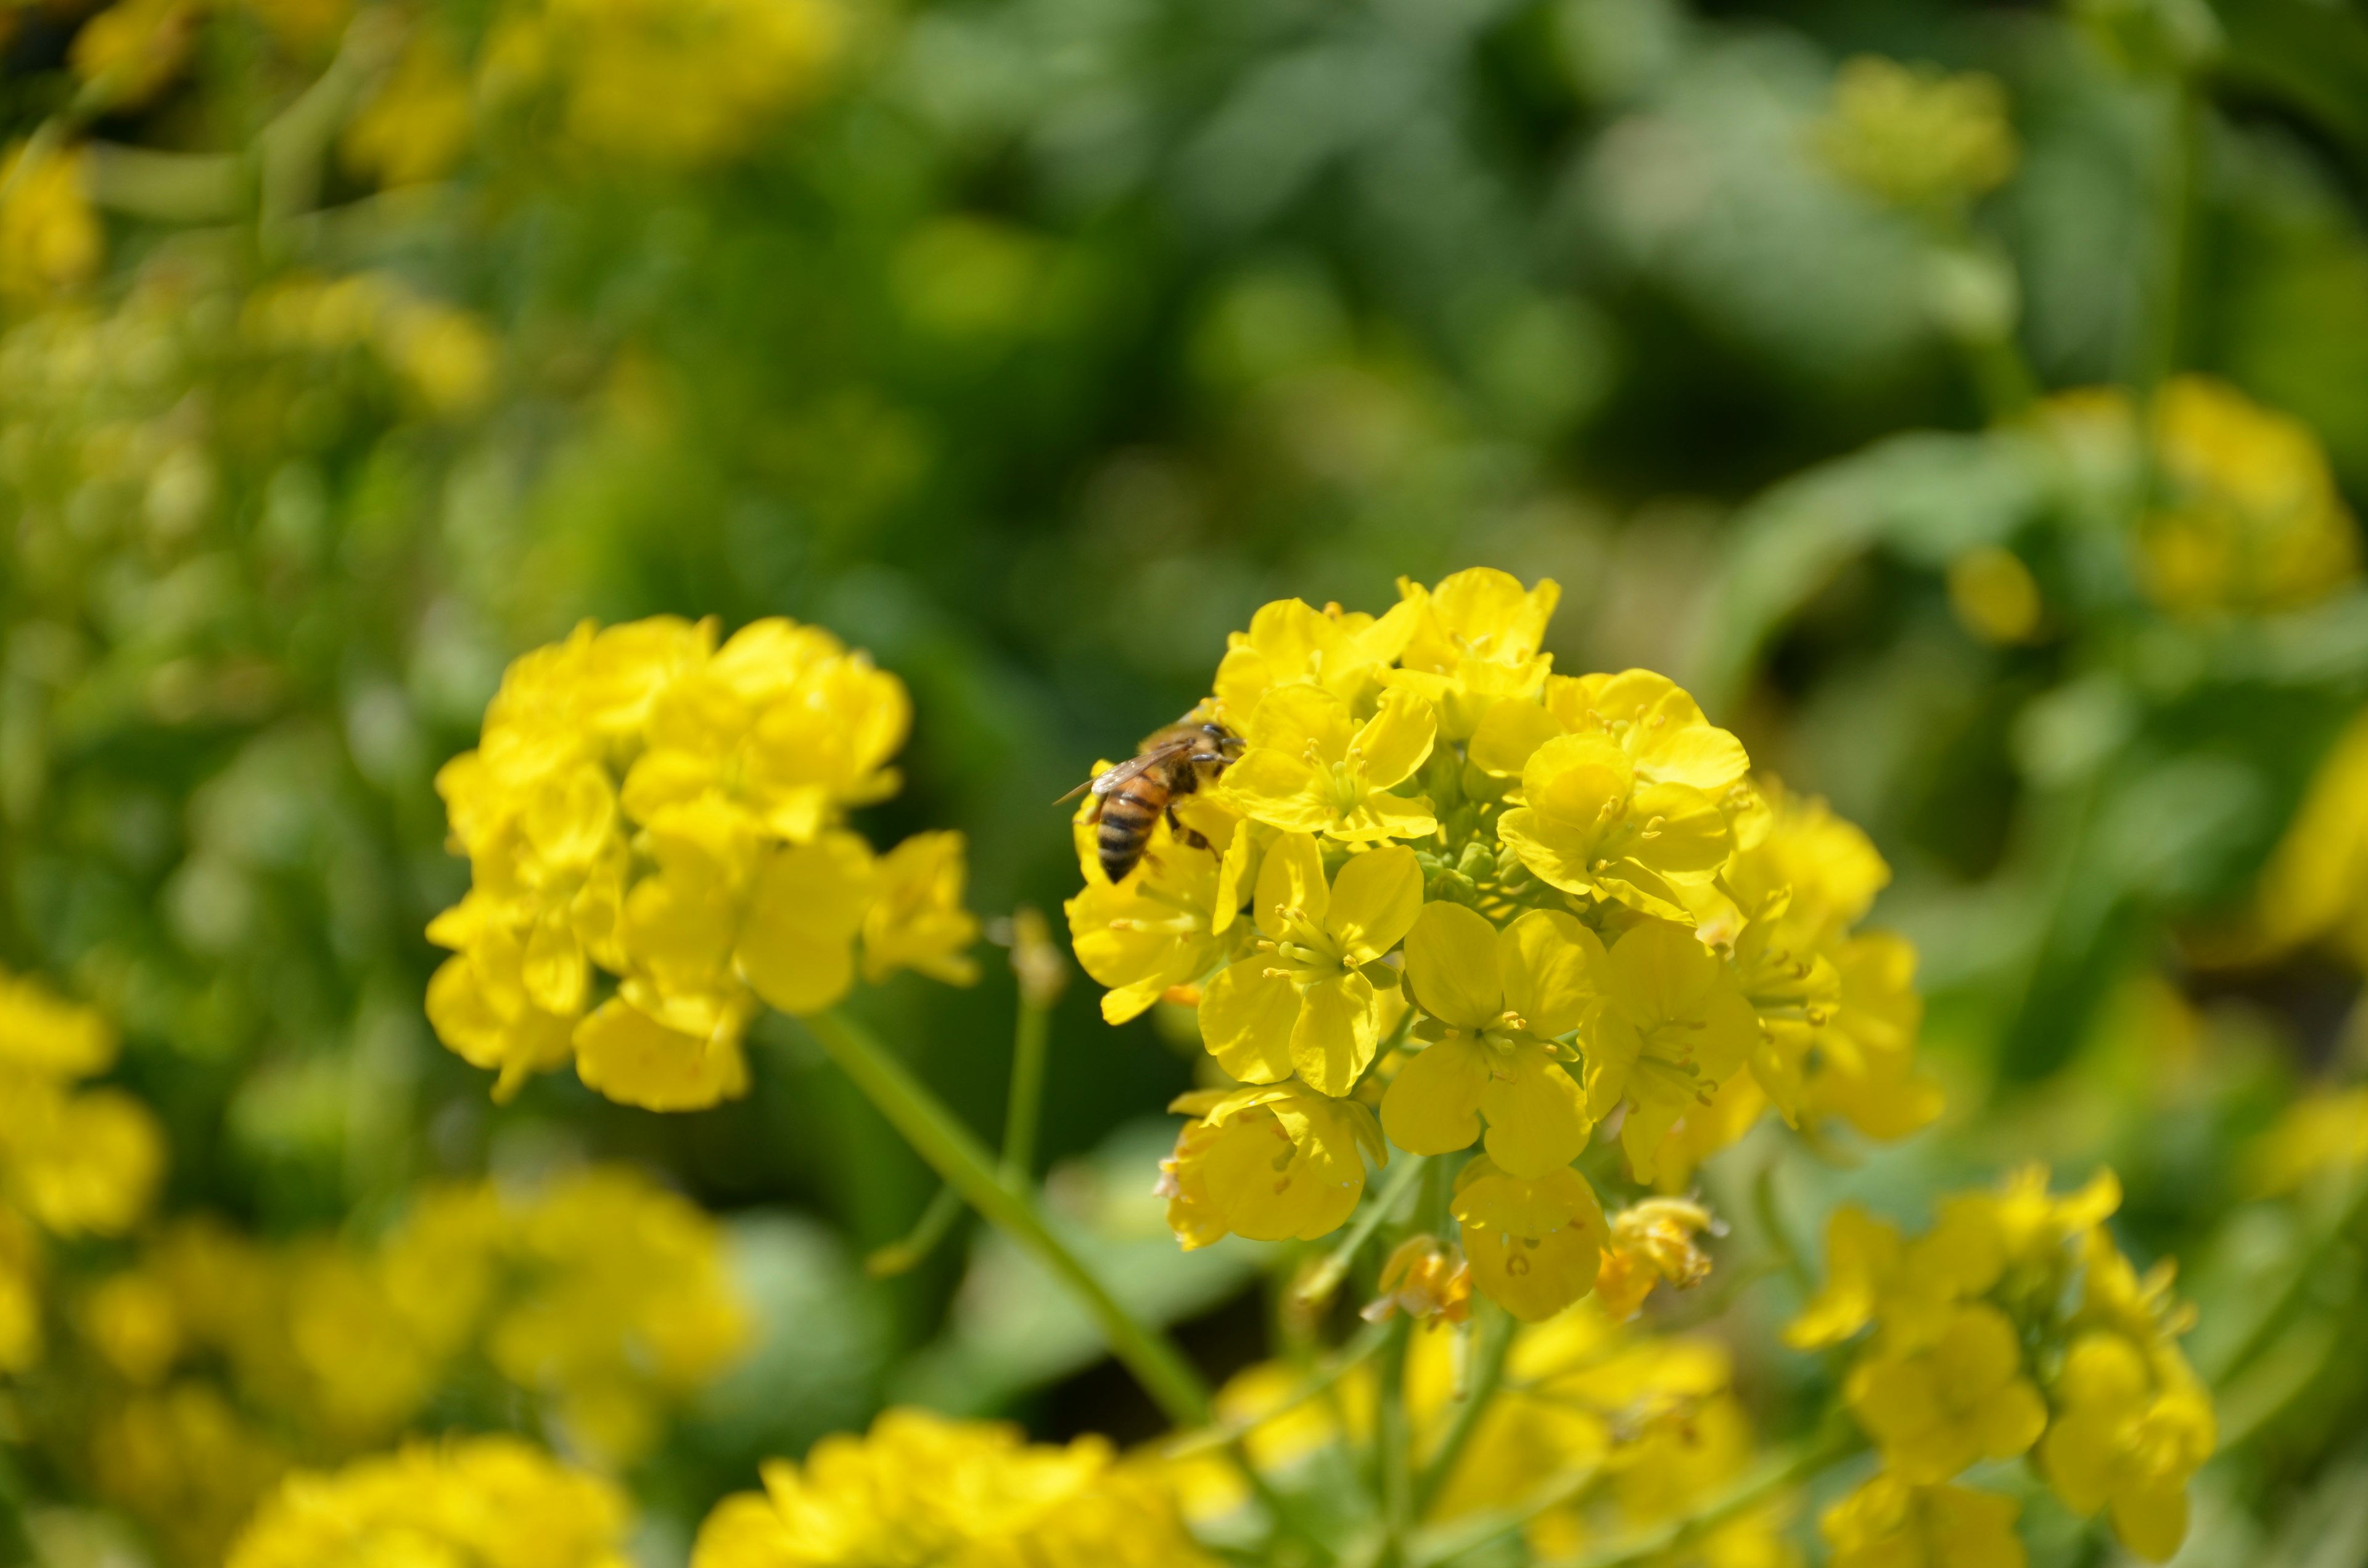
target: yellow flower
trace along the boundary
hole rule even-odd
[[[1596,1293],[1605,1313],[1616,1322],[1634,1317],[1655,1285],[1665,1280],[1677,1289],[1690,1289],[1708,1277],[1713,1264],[1695,1243],[1696,1234],[1707,1230],[1717,1233],[1717,1223],[1708,1209],[1691,1199],[1654,1197],[1625,1209],[1611,1217],[1607,1247],[1596,1283]]]
[[[1106,1440],[1090,1435],[1064,1447],[1026,1444],[1016,1428],[999,1423],[955,1422],[922,1410],[898,1408],[880,1415],[867,1437],[831,1436],[817,1443],[803,1465],[776,1460],[761,1467],[766,1491],[726,1497],[702,1526],[691,1556],[692,1568],[812,1568],[857,1563],[925,1563],[951,1568],[1205,1568],[1209,1561],[1185,1534],[1172,1501],[1151,1474],[1118,1462]]]
[[[909,836],[879,860],[873,895],[862,925],[865,979],[878,984],[898,969],[913,969],[948,984],[969,985],[976,982],[979,968],[968,953],[978,938],[978,920],[962,906],[965,871],[963,835],[955,832],[927,832]]]
[[[581,962],[571,952],[563,970],[550,965],[547,953],[556,940],[536,926],[531,934],[544,937],[546,963],[536,970],[546,994],[573,998],[566,1011],[541,1006],[528,983],[527,943],[515,929],[500,923],[486,901],[472,893],[460,904],[440,914],[427,930],[430,940],[459,950],[431,976],[426,998],[427,1015],[439,1040],[473,1066],[498,1071],[495,1098],[507,1101],[533,1073],[553,1069],[567,1060],[574,1028],[581,1009]]]
[[[2162,1562],[2174,1555],[2185,1536],[2188,1521],[2186,1484],[2216,1447],[2216,1428],[2209,1395],[2190,1377],[2166,1379],[2139,1346],[2117,1334],[2100,1331],[2082,1335],[2072,1346],[2055,1386],[2057,1415],[2041,1443],[2038,1458],[2055,1491],[2073,1511],[2086,1517],[2108,1510],[2116,1533],[2132,1551],[2149,1561]]]
[[[1296,598],[1268,603],[1253,616],[1248,632],[1233,632],[1212,685],[1220,717],[1238,729],[1247,723],[1266,694],[1277,686],[1315,685],[1353,708],[1362,705],[1384,667],[1398,657],[1414,628],[1417,607],[1408,600],[1381,618],[1343,612],[1335,604],[1319,612]]]
[[[1170,1108],[1197,1118],[1181,1131],[1173,1158],[1163,1163],[1160,1194],[1169,1199],[1168,1221],[1187,1250],[1207,1244],[1232,1232],[1255,1240],[1313,1239],[1337,1229],[1355,1209],[1366,1178],[1362,1153],[1383,1165],[1388,1153],[1370,1110],[1355,1101],[1328,1098],[1292,1082],[1267,1087],[1199,1091],[1179,1097]]]
[[[395,63],[376,93],[361,105],[347,123],[339,147],[345,163],[355,171],[390,187],[433,181],[450,172],[467,150],[474,119],[469,84],[449,38],[440,29],[416,19]]]
[[[1523,1322],[1540,1322],[1564,1310],[1593,1290],[1609,1233],[1599,1202],[1585,1177],[1565,1165],[1531,1180],[1517,1179],[1481,1155],[1471,1160],[1458,1176],[1452,1210],[1461,1224],[1474,1282],[1480,1290]]]
[[[1403,653],[1403,666],[1382,676],[1387,685],[1418,693],[1437,712],[1441,733],[1452,742],[1469,739],[1499,704],[1531,707],[1551,669],[1551,655],[1540,653],[1540,644],[1559,597],[1559,585],[1546,578],[1528,591],[1510,574],[1490,568],[1476,568],[1452,574],[1432,590],[1401,578],[1402,610],[1415,611]]]
[[[84,191],[80,153],[37,150],[20,141],[0,161],[0,183],[7,191],[0,199],[0,297],[34,301],[77,286],[96,274],[103,255],[104,233]]]
[[[2317,435],[2296,419],[2256,405],[2236,390],[2208,378],[2182,375],[2163,387],[2151,415],[2151,435],[2169,501],[2141,519],[2138,540],[2145,585],[2158,603],[2177,615],[2225,610],[2257,613],[2289,609],[2325,598],[2359,576],[2357,528],[2340,494]]]
[[[1602,971],[1603,1004],[1585,1039],[1587,1109],[1599,1121],[1624,1099],[1630,1108],[1621,1130],[1622,1143],[1639,1179],[1650,1182],[1661,1140],[1690,1106],[1709,1102],[1720,1085],[1742,1067],[1759,1034],[1755,1016],[1716,957],[1683,927],[1651,919],[1635,926],[1610,948]]]
[[[621,1543],[628,1517],[626,1498],[610,1482],[562,1465],[523,1440],[507,1437],[478,1437],[433,1445],[415,1442],[393,1456],[361,1460],[335,1473],[299,1472],[289,1477],[255,1517],[230,1552],[227,1568],[439,1568],[464,1561],[478,1568],[626,1568]]]
[[[1109,990],[1099,1004],[1105,1020],[1114,1026],[1142,1015],[1173,987],[1196,983],[1226,959],[1237,937],[1218,933],[1231,928],[1235,893],[1222,881],[1218,858],[1175,844],[1164,821],[1155,826],[1152,846],[1139,868],[1115,885],[1101,872],[1089,824],[1073,823],[1086,885],[1064,905],[1078,965]]]
[[[1689,784],[1644,782],[1625,749],[1606,735],[1563,734],[1546,742],[1529,756],[1521,774],[1522,806],[1503,813],[1497,834],[1538,879],[1562,891],[1618,901],[1662,919],[1691,923],[1677,887],[1711,881],[1726,861],[1732,846],[1728,824],[1712,797]]]
[[[1976,1193],[1950,1199],[1932,1233],[1913,1242],[1905,1242],[1898,1228],[1851,1203],[1837,1208],[1827,1222],[1827,1279],[1822,1291],[1784,1331],[1788,1344],[1806,1349],[1841,1342],[1878,1319],[1895,1343],[1910,1345],[1929,1340],[1946,1325],[1954,1304],[1987,1291],[1998,1282],[2006,1262],[1993,1199]]]
[[[2019,555],[2001,547],[1988,545],[1967,551],[1950,562],[1945,579],[1951,608],[1960,624],[1980,642],[1996,646],[2009,646],[2031,642],[2041,624],[2042,603],[2036,581]]]
[[[2004,183],[2016,166],[2018,151],[1998,81],[1979,72],[1949,74],[1874,56],[1858,56],[1845,62],[1836,77],[1831,112],[1817,128],[1816,148],[1837,176],[1880,199],[1907,208],[1952,207]]]
[[[542,0],[518,7],[494,30],[480,79],[480,91],[495,102],[507,102],[548,84],[558,92],[564,136],[576,150],[594,157],[664,166],[694,166],[734,155],[757,142],[774,117],[814,92],[840,48],[842,26],[837,7],[811,0]]]
[[[1281,686],[1267,693],[1243,731],[1248,749],[1226,769],[1217,792],[1219,801],[1252,820],[1289,832],[1318,833],[1350,843],[1429,835],[1437,829],[1428,799],[1389,792],[1412,776],[1431,752],[1438,722],[1430,705],[1408,691],[1385,691],[1374,716],[1359,725],[1347,703],[1318,686]]]
[[[1840,941],[1833,952],[1839,984],[1839,1004],[1818,1038],[1818,1051],[1802,1087],[1801,1111],[1809,1118],[1839,1117],[1868,1137],[1888,1141],[1902,1138],[1934,1120],[1944,1108],[1942,1091],[1915,1059],[1914,1048],[1921,1024],[1922,1004],[1913,983],[1918,956],[1912,944],[1893,933],[1874,931]]]
[[[2272,1128],[2255,1142],[2248,1153],[2249,1187],[2257,1194],[2271,1196],[2294,1192],[2323,1173],[2349,1171],[2368,1163],[2368,1087],[2316,1090],[2290,1105]]]
[[[78,1093],[0,1073],[0,1092],[9,1103],[0,1113],[0,1152],[19,1200],[33,1219],[53,1235],[120,1235],[142,1217],[165,1165],[164,1137],[154,1114],[142,1103],[119,1091],[102,1088]]]
[[[1567,914],[1529,911],[1500,933],[1480,915],[1457,903],[1426,904],[1406,939],[1406,982],[1417,1005],[1437,1022],[1417,1028],[1429,1044],[1399,1071],[1382,1101],[1383,1124],[1395,1144],[1415,1153],[1433,1154],[1470,1146],[1486,1120],[1486,1150],[1496,1165],[1518,1178],[1538,1178],[1578,1155],[1592,1130],[1584,1095],[1557,1059],[1572,1054],[1555,1040],[1579,1027],[1595,994],[1604,949],[1594,934]]]
[[[15,1211],[0,1206],[0,1372],[21,1373],[39,1364],[43,1349],[40,1245],[32,1229]]]
[[[201,10],[198,0],[121,0],[85,24],[75,36],[69,58],[75,74],[90,85],[108,107],[118,109],[135,108],[147,101],[177,74],[189,55]]]
[[[1434,1326],[1440,1321],[1462,1324],[1469,1316],[1472,1284],[1471,1270],[1460,1249],[1428,1235],[1416,1235],[1396,1246],[1384,1263],[1378,1283],[1379,1294],[1360,1312],[1367,1322],[1383,1322],[1397,1312]]]
[[[1422,870],[1415,852],[1400,845],[1382,846],[1350,857],[1327,886],[1317,841],[1305,833],[1288,833],[1266,853],[1253,903],[1261,940],[1257,949],[1218,973],[1204,990],[1199,1017],[1206,1047],[1231,1075],[1248,1083],[1274,1083],[1294,1073],[1320,1095],[1345,1096],[1372,1061],[1378,1044],[1381,1014],[1373,979],[1395,980],[1378,961],[1404,938],[1422,907]]]
[[[1473,764],[1499,778],[1520,774],[1536,749],[1561,734],[1592,734],[1611,742],[1628,756],[1638,779],[1646,784],[1682,784],[1718,797],[1743,781],[1749,761],[1739,741],[1726,731],[1712,726],[1691,697],[1665,676],[1640,668],[1617,674],[1547,677],[1539,705],[1506,701],[1491,708],[1471,742]]]
[[[58,996],[39,981],[13,976],[0,970],[0,1065],[59,1078],[83,1078],[104,1071],[113,1063],[120,1045],[113,1028],[99,1011]]]
[[[1926,1483],[1946,1481],[1982,1459],[2010,1459],[2029,1450],[2047,1424],[2046,1407],[2021,1369],[2021,1350],[2012,1324],[1994,1307],[1974,1302],[1951,1309],[1928,1342],[1901,1344],[1884,1336],[1852,1368],[1843,1386],[1845,1399],[1904,1480]]]
[[[1827,1508],[1819,1520],[1820,1531],[1833,1550],[1832,1568],[2024,1568],[2028,1556],[2013,1528],[2020,1507],[2009,1498],[1952,1485],[1913,1485],[1888,1472],[1879,1472],[1843,1500]]]

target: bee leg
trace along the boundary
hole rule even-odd
[[[1178,841],[1194,849],[1207,849],[1212,847],[1205,836],[1196,830],[1181,823],[1171,804],[1167,810],[1166,816],[1173,836]]]

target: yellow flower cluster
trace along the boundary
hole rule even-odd
[[[1503,1379],[1425,1516],[1429,1524],[1501,1509],[1522,1509],[1558,1483],[1570,1494],[1528,1526],[1529,1545],[1540,1560],[1560,1559],[1692,1512],[1733,1484],[1754,1462],[1757,1440],[1748,1416],[1733,1391],[1731,1354],[1713,1338],[1638,1334],[1586,1305],[1520,1332],[1509,1351]],[[1322,1392],[1311,1391],[1304,1370],[1281,1361],[1253,1366],[1228,1381],[1215,1402],[1221,1420],[1247,1427],[1246,1453],[1262,1473],[1286,1489],[1298,1470],[1343,1439],[1370,1440],[1377,1399],[1370,1366],[1360,1364]],[[1415,1464],[1430,1466],[1462,1411],[1452,1335],[1417,1335],[1410,1344],[1405,1387]],[[1702,1562],[1779,1566],[1794,1561],[1781,1537],[1789,1501],[1780,1496],[1735,1516],[1694,1540]],[[1224,1460],[1198,1455],[1171,1462],[1173,1483],[1195,1523],[1213,1524],[1247,1499],[1237,1474]]]
[[[761,1003],[799,1015],[831,1007],[854,983],[858,938],[871,977],[908,967],[956,984],[972,980],[976,923],[961,906],[964,868],[958,834],[920,834],[882,858],[845,824],[846,811],[892,795],[899,781],[889,762],[906,735],[910,705],[902,683],[822,630],[776,619],[752,623],[718,647],[716,624],[661,617],[598,631],[591,624],[513,663],[487,712],[479,747],[450,761],[438,776],[457,845],[472,860],[472,891],[429,926],[430,938],[455,952],[430,982],[427,1014],[443,1041],[474,1064],[499,1070],[497,1098],[573,1055],[583,1081],[611,1098],[654,1109],[695,1109],[746,1091],[743,1032]]]
[[[1831,110],[1816,130],[1815,147],[1834,174],[1878,199],[1907,209],[1950,208],[1994,188],[2010,177],[2019,156],[2000,83],[1983,73],[1948,74],[1930,67],[1912,67],[1880,56],[1860,56],[1844,62],[1835,80]]]
[[[1315,1238],[1341,1225],[1390,1147],[1427,1155],[1482,1147],[1459,1175],[1452,1206],[1476,1287],[1526,1319],[1550,1316],[1594,1288],[1607,1233],[1594,1193],[1571,1165],[1599,1127],[1615,1130],[1634,1176],[1672,1190],[1773,1106],[1790,1122],[1841,1117],[1873,1137],[1899,1136],[1937,1113],[1937,1096],[1912,1060],[1920,1015],[1906,942],[1855,928],[1889,873],[1864,836],[1824,808],[1749,776],[1745,748],[1669,680],[1648,672],[1560,676],[1540,645],[1559,589],[1478,568],[1429,587],[1402,582],[1400,603],[1380,618],[1282,600],[1234,636],[1199,716],[1244,743],[1213,786],[1178,797],[1178,817],[1207,846],[1158,824],[1141,865],[1114,885],[1099,866],[1090,804],[1076,824],[1085,888],[1065,905],[1079,962],[1105,986],[1104,1017],[1121,1023],[1166,996],[1193,1000],[1212,1064],[1237,1084],[1186,1096],[1175,1108],[1191,1116],[1163,1176],[1173,1229],[1189,1247],[1224,1237]]]
[[[450,171],[487,119],[518,119],[530,137],[596,159],[676,169],[714,163],[747,151],[780,114],[814,93],[839,52],[843,23],[833,0],[515,0],[498,9],[472,68],[453,37],[427,22],[415,26],[376,93],[361,107],[343,139],[347,163],[391,186],[434,179]]]
[[[2108,1172],[2070,1196],[2051,1196],[2044,1169],[2018,1171],[1997,1191],[1952,1196],[1931,1233],[1914,1239],[1852,1205],[1837,1210],[1829,1224],[1827,1284],[1786,1333],[1802,1348],[1837,1345],[1873,1328],[1844,1382],[1844,1399],[1883,1454],[1885,1470],[1823,1519],[1838,1563],[1861,1566],[1918,1560],[1919,1542],[1958,1541],[1959,1561],[1977,1568],[2019,1568],[2024,1554],[2011,1529],[2014,1505],[1949,1484],[1974,1463],[2031,1455],[2063,1502],[2084,1517],[2106,1511],[2124,1545],[2152,1562],[2169,1558],[2187,1532],[2186,1483],[2215,1447],[2213,1403],[2175,1343],[2191,1320],[2170,1301],[2168,1264],[2141,1278],[2116,1248],[2103,1222],[2119,1205],[2120,1187]]]
[[[1105,1439],[1088,1436],[1064,1447],[1027,1444],[1016,1429],[1001,1424],[949,1420],[922,1410],[899,1408],[881,1415],[867,1437],[833,1436],[817,1444],[803,1465],[777,1460],[764,1466],[765,1492],[737,1494],[722,1502],[702,1526],[691,1558],[692,1568],[840,1568],[849,1564],[927,1563],[935,1568],[1208,1568],[1212,1562],[1186,1534],[1165,1485],[1150,1471],[1118,1460]]]
[[[0,972],[0,1372],[21,1372],[40,1360],[44,1343],[40,1236],[120,1235],[142,1216],[164,1164],[164,1140],[153,1116],[142,1103],[118,1090],[78,1086],[113,1063],[119,1042],[108,1021],[89,1008],[66,1001],[34,981]]]
[[[661,1410],[702,1388],[746,1347],[752,1324],[730,1277],[719,1227],[696,1207],[624,1167],[591,1167],[518,1194],[484,1184],[429,1190],[376,1246],[366,1250],[321,1240],[270,1249],[205,1221],[184,1221],[159,1235],[134,1267],[101,1280],[80,1307],[82,1333],[125,1387],[92,1439],[102,1488],[142,1516],[193,1494],[210,1518],[224,1514],[219,1493],[245,1488],[246,1501],[278,1467],[267,1459],[227,1462],[242,1453],[270,1451],[269,1429],[295,1435],[310,1451],[339,1455],[379,1445],[414,1422],[465,1361],[484,1365],[539,1401],[575,1448],[614,1464],[637,1460],[657,1438]],[[208,1365],[227,1367],[236,1406],[203,1380]]]
[[[2151,461],[2139,447],[2139,422],[2125,393],[2103,387],[2059,394],[2044,406],[2044,426],[2082,464],[2101,467],[2123,485],[2146,486],[2160,498],[2141,516],[2136,542],[2138,572],[2146,591],[2160,607],[2176,615],[2276,612],[2305,606],[2343,589],[2360,575],[2358,528],[2337,486],[2323,448],[2312,429],[2288,415],[2260,406],[2233,387],[2210,378],[2184,374],[2163,386],[2146,422]]]
[[[626,1498],[612,1483],[562,1464],[521,1438],[489,1436],[408,1445],[391,1456],[363,1460],[333,1473],[300,1472],[290,1476],[257,1513],[227,1557],[227,1568],[628,1568],[622,1542],[630,1515]]]

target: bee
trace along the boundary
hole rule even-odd
[[[1097,845],[1100,865],[1112,883],[1120,881],[1142,860],[1157,822],[1165,816],[1177,837],[1195,848],[1209,847],[1205,837],[1177,821],[1174,798],[1198,791],[1241,755],[1245,743],[1223,724],[1189,715],[1145,738],[1134,757],[1110,767],[1061,798],[1061,804],[1089,790],[1094,799],[1089,821],[1099,824]]]

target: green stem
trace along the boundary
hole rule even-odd
[[[1210,1419],[1210,1398],[1202,1379],[1171,1340],[1138,1321],[1047,1225],[1029,1197],[1004,1185],[984,1146],[869,1031],[835,1010],[803,1019],[814,1038],[923,1159],[972,1206],[1044,1265],[1094,1318],[1112,1351],[1175,1424],[1198,1426]]]
[[[1026,1190],[1032,1178],[1049,1035],[1050,1008],[1031,998],[1023,985],[1015,1034],[1014,1056],[1008,1095],[1006,1125],[1000,1165],[1002,1180],[1018,1190]]]
[[[1303,1304],[1319,1304],[1329,1298],[1344,1278],[1359,1252],[1401,1204],[1420,1173],[1430,1162],[1428,1156],[1400,1154],[1372,1200],[1355,1217],[1340,1243],[1297,1288],[1297,1296]]]
[[[1479,1304],[1477,1359],[1473,1383],[1459,1403],[1440,1443],[1419,1476],[1414,1494],[1414,1511],[1417,1518],[1426,1516],[1454,1475],[1457,1465],[1500,1388],[1518,1330],[1518,1321],[1484,1300]]]
[[[910,1271],[930,1254],[944,1237],[964,1208],[960,1193],[951,1186],[941,1186],[910,1232],[902,1239],[871,1252],[864,1260],[865,1272],[872,1278],[887,1278]]]
[[[1254,1416],[1223,1423],[1181,1435],[1163,1449],[1168,1458],[1180,1458],[1239,1442],[1258,1427],[1274,1421],[1299,1405],[1327,1392],[1345,1376],[1385,1346],[1390,1333],[1388,1324],[1368,1324],[1335,1353],[1308,1373],[1281,1402],[1262,1409]]]
[[[2278,1288],[2268,1296],[2231,1349],[2200,1369],[2214,1387],[2223,1387],[2273,1340],[2288,1317],[2322,1277],[2327,1258],[2368,1210],[2368,1172],[2353,1177],[2348,1189],[2334,1199],[2322,1225]]]
[[[1375,1436],[1383,1540],[1378,1568],[1402,1568],[1414,1516],[1414,1481],[1412,1471],[1412,1435],[1405,1398],[1405,1382],[1412,1322],[1402,1313],[1392,1320],[1381,1360]]]
[[[1780,1450],[1702,1508],[1651,1529],[1634,1533],[1595,1552],[1556,1563],[1552,1568],[1638,1568],[1659,1562],[1777,1494],[1796,1485],[1865,1448],[1865,1439],[1851,1427],[1839,1425],[1787,1451]]]

